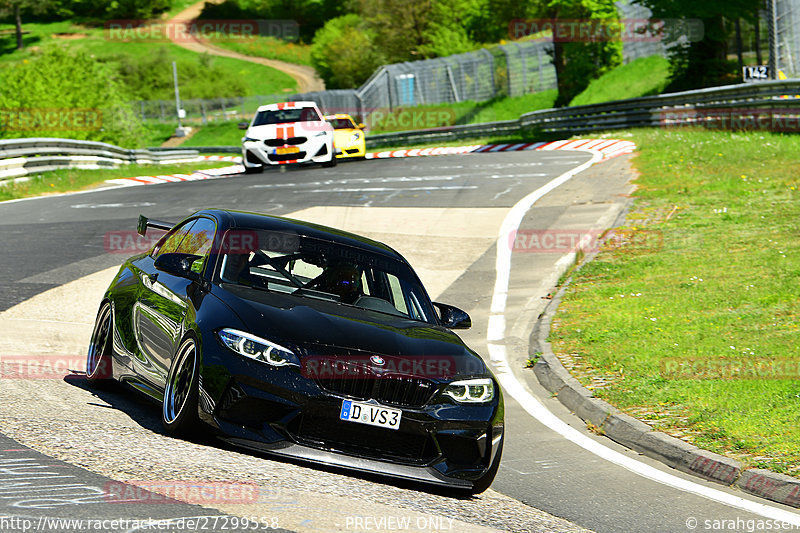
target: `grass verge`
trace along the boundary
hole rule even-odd
[[[109,62],[125,70],[136,63],[146,63],[163,56],[163,72],[151,74],[153,87],[147,90],[148,95],[133,95],[137,98],[170,100],[175,97],[172,82],[171,60],[177,61],[179,73],[213,69],[215,80],[210,80],[200,75],[182,80],[181,97],[188,98],[245,95],[266,95],[296,92],[297,82],[289,75],[270,67],[238,59],[212,56],[208,57],[180,47],[165,40],[125,40],[116,33],[104,29],[65,22],[49,23],[29,23],[24,25],[24,30],[30,32],[24,36],[25,49],[19,51],[15,49],[15,35],[0,35],[0,69],[5,65],[29,59],[35,55],[52,47],[82,50],[96,57],[98,61]],[[212,82],[217,93],[208,95],[208,87]],[[236,88],[235,94],[225,94],[225,85],[229,88]],[[0,29],[6,30],[13,29],[12,25],[0,24]],[[226,84],[216,84],[216,78],[226,80]]]
[[[592,261],[574,275],[573,282],[556,315],[550,339],[557,354],[579,380],[601,398],[656,428],[703,448],[741,460],[745,464],[800,477],[800,253],[799,233],[800,137],[765,133],[739,133],[690,130],[635,130],[632,135],[640,153],[633,162],[639,173],[635,204],[618,236]]]
[[[63,169],[31,176],[28,181],[0,185],[0,201],[64,192],[69,192],[92,188],[103,184],[106,180],[118,178],[154,175],[164,175],[180,173],[188,173],[197,170],[230,166],[231,162],[217,162],[207,161],[195,163],[167,165],[130,165],[115,169]]]
[[[180,146],[190,148],[194,146],[240,146],[242,137],[244,136],[245,130],[238,129],[238,125],[239,121],[214,121],[204,125],[192,126],[197,128],[196,133]]]
[[[253,36],[245,39],[215,39],[212,44],[244,55],[276,60],[302,65],[311,66],[310,53],[311,46],[306,44],[287,42],[279,38],[268,36]]]
[[[368,126],[373,134],[410,130],[499,121],[518,119],[521,114],[538,110],[552,108],[557,96],[557,90],[549,90],[516,97],[509,97],[496,98],[482,102],[467,101],[461,102],[403,107],[392,110],[376,110],[370,117]]]
[[[637,59],[627,64],[619,66],[597,79],[591,81],[588,87],[570,102],[571,106],[592,104],[651,95],[660,94],[666,87],[670,80],[670,65],[667,59],[657,55]]]

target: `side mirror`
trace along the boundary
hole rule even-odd
[[[363,123],[359,123],[357,126],[358,129],[362,129],[362,130],[366,128],[366,125]]]
[[[180,277],[195,281],[200,281],[202,277],[199,270],[202,265],[202,256],[192,254],[178,253],[165,253],[158,256],[154,263],[154,267],[158,270]]]
[[[472,326],[470,316],[464,311],[454,306],[436,302],[432,302],[439,312],[441,325],[449,329],[468,329]]]
[[[243,121],[238,123],[238,129],[243,130],[247,130],[249,127],[249,122]]]

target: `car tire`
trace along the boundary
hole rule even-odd
[[[199,357],[196,340],[191,337],[186,337],[180,344],[173,359],[166,381],[162,409],[162,423],[164,428],[168,433],[178,436],[193,436],[200,427],[200,421],[198,413],[199,367]]]
[[[338,161],[335,155],[332,155],[332,157],[330,161],[322,163],[322,166],[326,168],[331,168],[336,166],[338,162]]]
[[[264,166],[250,167],[245,166],[244,169],[244,173],[247,174],[253,174],[262,173],[264,169]]]
[[[496,476],[498,471],[502,455],[504,438],[501,441],[500,446],[495,456],[493,464],[491,466],[484,475],[473,483],[473,487],[469,490],[472,495],[479,494],[485,491],[490,487]]]
[[[86,378],[89,386],[99,386],[107,384],[113,380],[111,348],[112,350],[112,309],[110,304],[107,300],[101,306],[97,315],[88,350],[86,366]]]

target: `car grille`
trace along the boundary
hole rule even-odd
[[[291,137],[286,139],[268,139],[264,141],[264,144],[271,147],[278,147],[286,145],[299,145],[303,144],[307,141],[307,137]]]
[[[406,433],[401,430],[395,430],[342,421],[336,418],[304,413],[297,437],[300,442],[366,457],[386,460],[387,459],[416,464],[426,464],[436,457],[435,445],[427,434]]]
[[[304,159],[306,156],[306,152],[300,151],[302,152],[298,152],[289,154],[268,154],[269,160],[279,162],[282,161],[287,161]]]
[[[369,368],[351,364],[343,377],[325,378],[315,378],[316,383],[325,391],[363,400],[374,399],[384,404],[402,407],[422,407],[430,400],[436,388],[434,382],[425,378],[390,374],[384,375],[376,375]]]

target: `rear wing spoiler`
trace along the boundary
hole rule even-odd
[[[153,228],[168,231],[173,228],[175,224],[171,223],[148,218],[140,214],[138,221],[137,228],[137,233],[143,236],[147,233],[147,228]]]

